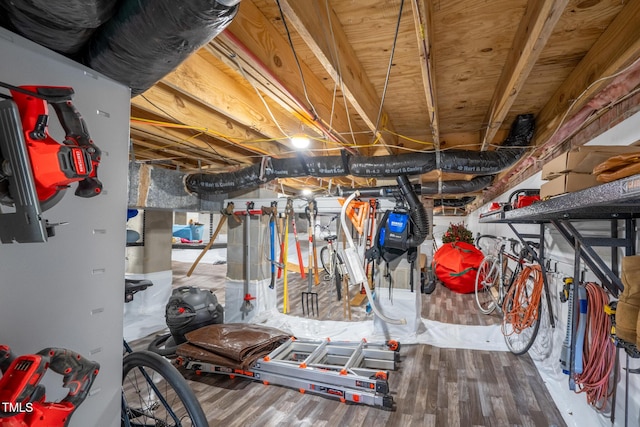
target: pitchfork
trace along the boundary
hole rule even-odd
[[[314,237],[314,231],[316,207],[315,202],[311,199],[307,208],[307,215],[309,222],[308,232],[309,240],[308,286],[308,291],[301,294],[302,298],[302,307],[303,315],[308,313],[319,317],[319,305],[318,294],[312,290],[315,277],[315,284],[318,285],[319,281],[316,251],[316,247]]]

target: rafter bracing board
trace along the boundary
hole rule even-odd
[[[256,69],[267,68],[270,74],[269,78],[273,84],[282,87],[284,92],[292,95],[296,104],[310,108],[305,97],[305,86],[303,86],[294,56],[288,43],[256,7],[252,2],[248,1],[243,3],[231,24],[216,38],[223,42],[245,61],[251,64],[255,64]],[[341,133],[348,133],[350,129],[346,108],[339,102],[333,102],[333,93],[327,90],[319,79],[304,62],[300,60],[300,64],[306,85],[306,90],[319,119],[327,126],[330,122],[335,131]],[[354,126],[353,130],[357,135],[368,128]],[[362,140],[362,136],[356,136],[356,140],[359,145]],[[371,140],[370,134],[367,143]]]
[[[380,131],[384,120],[384,127],[395,133],[393,125],[387,114],[382,110],[381,123],[377,123],[381,100],[376,93],[353,49],[350,45],[339,21],[332,10],[327,11],[324,1],[312,0],[313,6],[306,2],[286,0],[279,1],[286,17],[292,24],[316,57],[336,83],[340,83],[346,97],[372,132]],[[390,133],[380,137],[381,142],[389,149],[397,144],[398,138]],[[329,27],[335,45],[330,47],[327,36]]]
[[[162,115],[168,115],[178,122],[197,127],[204,130],[209,134],[217,138],[226,140],[231,143],[242,147],[250,152],[277,157],[282,155],[286,151],[280,144],[271,142],[247,142],[264,140],[266,136],[232,122],[227,118],[222,116],[198,103],[193,102],[185,96],[173,93],[161,83],[154,86],[143,94],[132,99],[132,105],[147,111]],[[161,105],[164,111],[157,110],[154,105]],[[150,100],[153,104],[146,101]]]
[[[176,90],[201,102],[209,107],[239,123],[272,138],[281,138],[290,136],[298,132],[302,123],[289,114],[283,114],[273,103],[269,107],[277,123],[273,121],[262,101],[255,90],[242,87],[234,80],[197,54],[191,56],[185,61],[173,72],[163,78],[163,82]]]
[[[437,97],[435,77],[431,47],[433,26],[431,21],[432,13],[431,8],[433,3],[429,0],[411,0],[415,28],[420,55],[420,62],[425,98],[428,106],[429,124],[433,140],[434,148],[439,150],[440,146],[439,124],[437,106]]]
[[[488,125],[483,132],[481,150],[485,152],[494,139],[497,132],[523,86],[529,74],[533,68],[564,10],[569,0],[541,0],[528,3],[525,14],[520,23],[514,39],[512,47],[495,90],[484,122]]]
[[[205,169],[208,162],[221,163],[228,166],[239,165],[247,166],[251,164],[246,153],[243,157],[239,152],[228,150],[223,147],[215,146],[214,144],[208,145],[197,138],[190,138],[183,133],[172,129],[154,127],[132,124],[130,129],[132,138],[136,144],[140,144],[145,143],[149,150],[155,150],[160,153],[169,150],[177,150],[182,153],[182,157],[192,156],[196,159],[201,159]],[[160,158],[161,154],[156,154],[156,157]],[[133,155],[139,156],[138,152]]]

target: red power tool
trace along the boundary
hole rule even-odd
[[[50,348],[44,349],[37,354],[24,355],[14,358],[9,347],[5,345],[0,345],[0,365],[3,375],[0,379],[0,427],[62,427],[67,426],[74,411],[84,400],[88,394],[92,384],[99,371],[99,364],[89,360],[71,350],[56,348]],[[46,402],[45,387],[39,384],[48,368],[63,376],[63,386],[69,390],[66,396],[59,402]]]
[[[47,236],[53,235],[53,229],[41,218],[41,214],[59,202],[67,188],[77,181],[76,196],[87,198],[102,193],[102,184],[97,177],[97,171],[101,156],[101,152],[91,139],[84,120],[71,101],[74,91],[69,87],[35,86],[16,87],[0,82],[1,86],[9,89],[11,96],[0,95],[8,99],[0,103],[0,204],[14,208],[15,216],[4,212],[0,226],[0,237],[3,243],[45,241]],[[51,137],[48,131],[49,105],[52,106],[65,133],[64,141],[60,143]]]

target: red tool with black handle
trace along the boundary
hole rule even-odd
[[[8,346],[0,346],[0,366],[3,370],[3,375],[0,379],[0,427],[63,427],[67,426],[73,413],[87,396],[100,367],[98,363],[88,360],[79,354],[67,349],[55,348],[46,348],[35,354],[23,355],[14,359]],[[46,402],[45,388],[39,383],[49,367],[53,371],[63,376],[63,387],[70,389],[66,396],[58,402]]]

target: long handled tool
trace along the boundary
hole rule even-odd
[[[262,215],[269,215],[269,227],[270,249],[270,256],[269,261],[271,265],[271,281],[269,286],[270,290],[275,288],[276,276],[276,265],[281,270],[281,259],[280,262],[275,260],[276,245],[275,238],[277,233],[280,248],[282,249],[280,232],[277,217],[277,201],[272,202],[270,207],[262,206]]]
[[[207,245],[203,249],[194,262],[185,276],[190,277],[198,264],[205,254],[212,246],[228,217],[233,214],[234,202],[229,202],[226,208],[220,211],[222,215],[216,229]],[[238,221],[238,217],[234,217],[237,221]]]
[[[285,222],[283,239],[282,246],[281,256],[284,273],[283,271],[283,314],[287,314],[288,310],[288,289],[287,272],[288,270],[286,266],[287,262],[288,254],[288,223],[289,211],[288,208],[285,212]],[[279,266],[279,271],[282,271],[282,270]]]
[[[254,207],[254,202],[247,202],[247,207],[245,219],[245,270],[244,293],[243,304],[241,310],[243,319],[254,308],[251,300],[255,299],[249,291],[251,264],[251,258],[250,254],[251,252],[250,233],[251,235],[250,222],[251,215]]]
[[[305,267],[304,269],[303,259],[302,255],[300,242],[298,238],[296,226],[296,222],[295,215],[292,208],[291,213],[291,220],[294,237],[298,259],[299,265],[300,274],[303,280],[306,278]],[[286,264],[285,267],[286,269]]]
[[[319,314],[319,307],[318,294],[312,290],[313,288],[314,276],[316,279],[316,286],[319,282],[317,268],[317,263],[316,266],[315,276],[313,269],[314,263],[313,252],[315,247],[314,244],[313,230],[314,226],[313,227],[315,216],[314,217],[315,204],[313,200],[309,202],[309,205],[307,211],[309,221],[308,232],[309,245],[308,250],[309,254],[308,275],[308,288],[307,292],[302,292],[302,305],[303,315],[308,313],[318,316]],[[306,308],[306,312],[305,314],[305,306]]]

